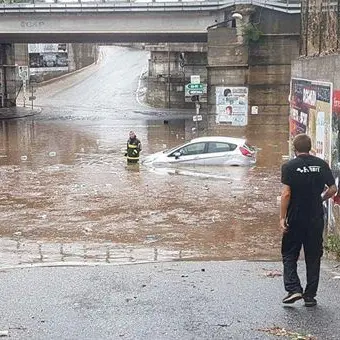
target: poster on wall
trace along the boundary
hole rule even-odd
[[[68,57],[67,44],[63,43],[59,44],[54,43],[52,44],[40,44],[28,44],[29,61],[30,71],[31,74],[42,72],[64,71],[68,71]]]
[[[216,124],[227,124],[235,126],[243,126],[247,125],[248,121],[248,87],[216,87]]]
[[[331,168],[336,181],[337,186],[339,189],[340,181],[340,90],[334,90],[333,93],[332,123],[331,152]],[[329,221],[328,225],[330,230],[340,232],[340,194],[338,190],[338,194],[331,200],[331,204],[329,206]]]
[[[4,80],[3,69],[4,68],[0,67],[0,107],[4,107],[5,91]]]
[[[312,143],[312,153],[317,156],[329,162],[331,161],[331,135],[332,113],[332,84],[330,83],[320,82],[302,79],[293,78],[291,82],[290,105],[290,115],[289,119],[290,131],[290,139],[292,140],[298,133],[306,133],[311,137]],[[292,147],[290,149],[292,155]]]

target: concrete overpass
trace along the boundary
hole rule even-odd
[[[207,26],[225,21],[225,11],[237,5],[253,5],[285,13],[300,13],[300,0],[224,0],[217,1],[149,2],[145,3],[129,2],[79,2],[47,3],[43,2],[8,4],[0,4],[0,43],[71,42],[154,42],[207,42]]]
[[[169,107],[178,99],[184,101],[184,91],[178,89],[187,82],[186,75],[199,74],[203,83],[208,83],[207,105],[207,119],[215,123],[216,107],[216,90],[223,86],[247,87],[249,108],[255,106],[260,114],[248,116],[252,124],[266,124],[286,121],[288,109],[287,102],[289,90],[291,61],[298,56],[300,29],[300,1],[289,2],[278,0],[246,0],[192,1],[186,0],[182,2],[97,2],[36,3],[0,4],[0,63],[3,75],[3,106],[15,105],[16,88],[15,49],[16,43],[53,42],[90,42],[101,43],[124,42],[173,42],[151,52],[148,82],[148,90],[155,103],[158,99]],[[217,23],[226,23],[235,11],[242,13],[244,22],[251,32],[244,31],[241,25],[224,24],[212,29],[207,28]],[[180,50],[173,50],[174,42],[202,42],[204,47],[190,52],[189,44],[180,44]],[[184,52],[184,63],[180,63],[180,52]]]

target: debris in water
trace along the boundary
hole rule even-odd
[[[93,230],[89,227],[86,227],[82,230],[87,233],[91,233],[92,231]]]
[[[281,277],[283,275],[282,272],[283,271],[277,270],[269,270],[269,271],[265,269],[262,269],[266,271],[264,274],[266,277],[276,278],[274,277]]]

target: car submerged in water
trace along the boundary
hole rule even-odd
[[[249,145],[245,139],[229,137],[223,137],[219,136],[211,137],[204,137],[196,138],[187,143],[173,148],[169,150],[162,151],[145,157],[142,164],[156,166],[181,164],[185,165],[189,164],[198,165],[218,165],[241,166],[248,166],[256,164],[256,150],[253,146]]]

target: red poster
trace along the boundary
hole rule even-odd
[[[306,133],[306,125],[303,124],[298,121],[291,118],[289,120],[290,129],[290,133],[292,137],[295,137],[297,134]]]
[[[340,90],[335,90],[333,93],[333,112],[337,114],[337,116],[340,116]]]

